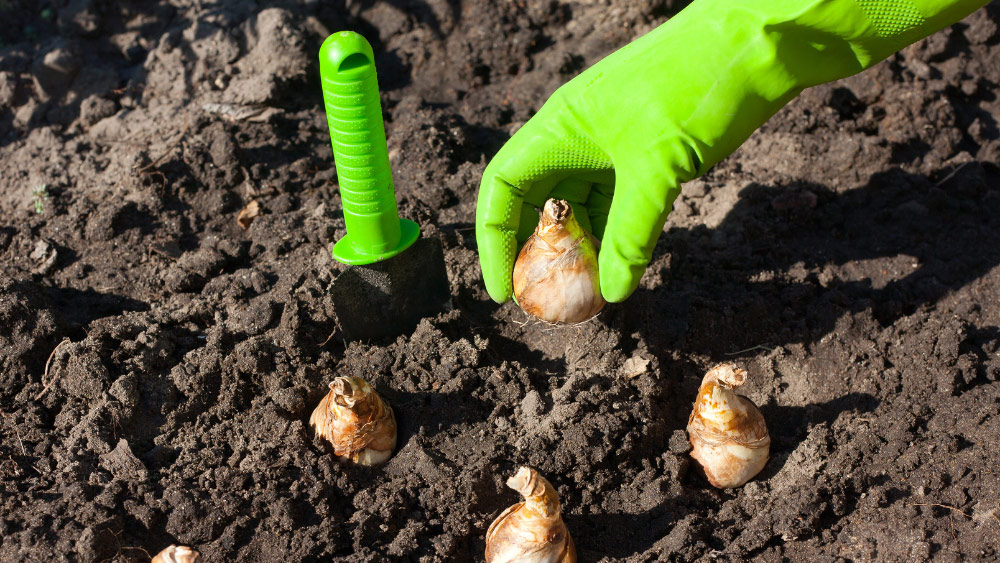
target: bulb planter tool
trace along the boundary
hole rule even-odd
[[[339,183],[347,234],[334,245],[332,254],[338,261],[353,265],[367,265],[387,259],[405,250],[416,241],[420,233],[419,226],[412,221],[399,218],[390,167],[372,47],[362,36],[353,32],[346,31],[330,35],[321,46],[320,63],[324,99]]]
[[[347,234],[333,245],[332,258],[351,266],[334,280],[331,290],[338,321],[346,339],[370,340],[402,334],[412,330],[420,319],[438,312],[450,296],[442,249],[439,239],[420,239],[420,228],[414,221],[399,218],[388,153],[372,47],[364,37],[349,30],[331,34],[324,42],[319,53],[322,90],[339,185]]]

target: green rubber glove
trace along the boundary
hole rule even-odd
[[[482,271],[488,292],[498,303],[511,299],[512,270],[519,243],[529,237],[539,218],[535,210],[551,197],[569,200],[580,223],[602,241],[599,258],[601,291],[608,302],[622,301],[636,288],[682,183],[699,176],[738,147],[749,135],[804,88],[849,76],[869,67],[908,44],[953,23],[985,4],[986,0],[697,0],[658,28],[598,62],[555,92],[539,111],[506,143],[486,168],[478,197],[476,225]]]

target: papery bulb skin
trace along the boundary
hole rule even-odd
[[[382,464],[390,458],[396,444],[397,427],[392,409],[365,380],[354,377],[337,377],[330,385],[330,391],[320,402],[312,414],[309,422],[320,436],[332,444],[336,455],[355,463],[368,466]]]
[[[170,545],[151,559],[151,563],[198,563],[202,561],[199,553],[191,548],[186,546],[182,546]]]
[[[757,406],[750,399],[735,393],[734,389],[746,382],[746,371],[729,364],[721,364],[706,373],[699,389],[697,398],[687,426],[692,450],[691,455],[701,466],[710,483],[717,488],[732,488],[741,486],[760,472],[768,460],[770,439],[764,418]]]
[[[550,483],[533,469],[522,466],[516,474],[507,481],[507,486],[524,496],[524,501],[507,508],[491,525],[486,534],[486,563],[575,563],[577,559],[574,543],[561,517],[558,495]]]
[[[598,271],[597,241],[582,228],[574,217],[569,203],[563,200],[549,199],[545,205],[538,225],[521,250],[513,270],[513,289],[515,298],[520,307],[530,314],[547,322],[572,324],[585,321],[596,315],[606,303],[601,293]]]

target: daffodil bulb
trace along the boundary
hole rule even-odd
[[[585,321],[596,315],[606,303],[601,293],[598,271],[597,241],[579,225],[568,202],[550,198],[545,204],[537,227],[520,252],[513,270],[513,289],[515,298],[520,307],[533,316],[552,323],[577,323]]]
[[[310,417],[310,422],[317,434],[332,444],[336,455],[362,465],[375,465],[383,463],[391,457],[396,441],[397,428],[392,409],[365,380],[355,377],[337,377],[330,385],[330,391],[320,402]]]
[[[692,449],[691,456],[701,465],[708,480],[714,487],[729,488],[741,486],[761,471],[769,457],[770,439],[764,418],[757,406],[749,399],[733,391],[746,382],[747,372],[730,364],[720,364],[705,374],[687,426]]]
[[[516,474],[507,481],[507,486],[524,496],[524,501],[507,508],[490,526],[486,535],[485,563],[576,563],[576,553],[574,543],[561,517],[559,497],[551,484],[534,470],[527,467],[521,467]]]
[[[182,546],[170,545],[151,559],[151,563],[197,563],[201,561],[200,553],[187,546]]]

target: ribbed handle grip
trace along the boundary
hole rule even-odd
[[[347,234],[333,248],[334,259],[350,264],[367,264],[393,256],[410,245],[420,233],[414,222],[399,220],[388,155],[373,53],[370,44],[356,32],[344,31],[332,35],[325,40],[320,50],[320,68],[324,101],[340,188]]]

